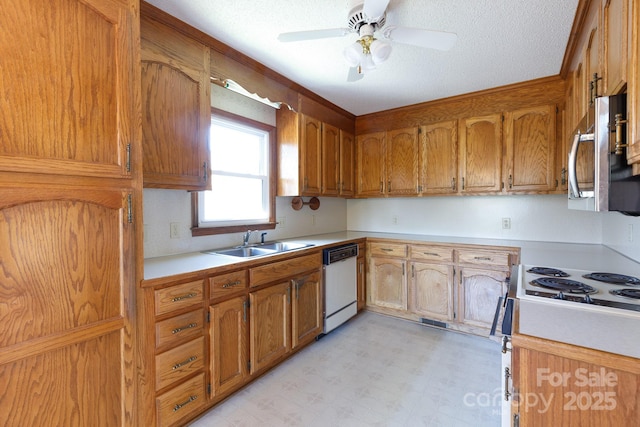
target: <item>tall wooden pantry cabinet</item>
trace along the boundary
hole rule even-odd
[[[119,426],[134,425],[135,409],[133,296],[135,291],[135,247],[142,234],[134,227],[134,219],[141,214],[139,35],[139,5],[137,0],[65,0],[61,1],[7,0],[2,3],[0,87],[0,243],[0,426]]]

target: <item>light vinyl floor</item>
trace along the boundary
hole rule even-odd
[[[364,312],[300,352],[214,408],[192,423],[191,427],[228,426],[346,426],[444,426],[449,427],[472,426],[500,426],[500,355],[500,344],[485,338],[437,329],[369,312]]]

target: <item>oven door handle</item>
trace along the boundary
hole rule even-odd
[[[499,317],[502,311],[502,307],[504,306],[503,302],[505,298],[505,296],[500,296],[499,300],[498,300],[490,333],[490,336],[495,336],[495,334]]]

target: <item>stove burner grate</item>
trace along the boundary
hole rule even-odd
[[[630,285],[640,285],[640,279],[630,276],[620,274],[612,273],[595,272],[588,274],[582,276],[585,278],[590,279],[611,284]]]
[[[561,270],[553,268],[545,267],[533,267],[526,271],[528,272],[547,276],[560,277],[569,277],[569,274]]]
[[[621,296],[626,298],[637,299],[635,300],[640,299],[640,289],[635,289],[626,288],[622,289],[610,290],[610,293],[617,296]]]
[[[588,294],[597,293],[596,289],[584,283],[568,279],[555,277],[542,277],[529,282],[533,285],[539,286],[544,288],[551,289],[572,294]]]

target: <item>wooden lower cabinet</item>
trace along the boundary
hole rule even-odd
[[[370,300],[373,305],[399,310],[407,310],[407,289],[406,266],[406,261],[401,259],[371,257],[370,262],[369,276],[370,284]]]
[[[360,243],[359,248],[359,253],[357,259],[357,308],[358,312],[364,309],[366,305],[367,292],[366,291],[366,266],[365,245]]]
[[[247,340],[248,322],[248,300],[246,296],[242,296],[210,306],[210,349],[211,379],[212,385],[211,396],[216,398],[237,388],[248,379],[248,344]]]
[[[412,313],[425,318],[446,321],[452,321],[454,317],[453,305],[454,273],[453,266],[420,262],[411,262],[411,278],[409,288],[409,309]]]
[[[494,316],[497,302],[501,296],[505,294],[507,289],[507,280],[509,275],[508,271],[491,270],[472,268],[464,268],[460,269],[459,294],[458,321],[467,325],[486,329],[490,329]]]
[[[522,335],[514,335],[512,342],[513,390],[512,415],[518,419],[520,427],[537,426],[601,426],[634,427],[640,425],[640,365],[637,359]]]
[[[323,331],[323,300],[321,276],[319,271],[316,271],[311,274],[291,281],[293,288],[292,293],[293,293],[291,306],[292,314],[292,320],[291,324],[292,332],[292,348],[294,349],[301,345],[311,341]]]
[[[250,322],[251,374],[273,365],[279,359],[291,350],[290,324],[291,296],[291,287],[288,281],[250,293]]]

